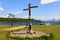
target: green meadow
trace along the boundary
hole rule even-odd
[[[54,40],[60,40],[60,26],[49,26],[41,25],[43,26],[38,25],[34,25],[36,26],[33,26],[33,30],[46,32],[47,33],[52,33],[54,37]]]
[[[53,40],[60,40],[60,26],[57,25],[57,26],[52,25],[54,26],[49,25],[51,26],[41,25],[33,25],[32,28],[32,30],[40,31],[48,33],[52,33],[53,35]],[[7,28],[11,28],[11,26],[7,25],[0,25],[0,40],[14,40],[16,39],[12,39],[6,36],[8,35],[5,35],[9,32],[11,31],[4,31],[3,29]],[[13,31],[13,30],[12,29],[12,31]]]

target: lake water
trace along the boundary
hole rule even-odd
[[[28,25],[30,23],[26,22],[0,22],[0,25],[5,24],[17,24],[24,25]],[[39,25],[41,23],[39,22],[32,22],[33,25]]]
[[[24,25],[28,25],[30,23],[26,22],[0,22],[0,25],[5,24],[15,24]],[[45,24],[46,23],[50,23],[52,25],[60,25],[60,22],[32,22],[33,25],[40,25],[41,23]]]

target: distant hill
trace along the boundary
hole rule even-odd
[[[0,22],[27,22],[28,20],[29,19],[17,18],[0,18]],[[38,20],[32,19],[32,22],[40,22],[42,21]]]
[[[60,20],[58,19],[59,20],[53,19],[52,20],[44,21],[42,22],[45,23],[49,23],[51,25],[60,25]]]
[[[15,15],[14,15],[10,13],[5,17],[10,18],[15,18]]]

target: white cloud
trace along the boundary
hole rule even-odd
[[[53,18],[53,19],[60,20],[60,14],[58,13],[54,15]]]
[[[11,13],[15,15],[20,14],[21,14],[21,11],[17,10],[19,11],[12,11],[7,13]]]
[[[15,15],[16,18],[28,18],[28,16],[25,12],[18,10],[16,11],[11,11],[7,13],[9,14],[10,13],[14,15]]]
[[[20,11],[16,11],[12,13],[14,14],[17,15],[15,14],[20,14],[22,12]]]
[[[32,18],[38,20],[43,20],[41,21],[45,20],[45,17],[41,16],[32,16]]]
[[[29,17],[25,15],[21,17],[19,18],[22,18],[29,19],[27,18]]]
[[[46,4],[58,1],[60,0],[41,0],[41,4]]]
[[[0,6],[0,12],[5,10],[4,9],[4,8]]]
[[[50,20],[54,19],[52,17],[42,16],[32,16],[33,19],[42,20],[43,21]]]

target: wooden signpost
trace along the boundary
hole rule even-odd
[[[28,5],[28,9],[23,9],[23,11],[24,11],[28,10],[29,12],[29,28],[28,32],[31,33],[32,24],[31,20],[32,22],[31,15],[31,8],[37,8],[39,6],[31,6],[30,2]]]

